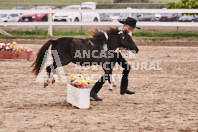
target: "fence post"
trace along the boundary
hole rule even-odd
[[[128,12],[127,16],[130,17],[131,17],[131,7],[127,7],[127,14]]]
[[[53,36],[52,27],[52,15],[51,11],[50,12],[48,15],[48,21],[49,25],[48,28],[48,36],[51,37]],[[52,10],[51,7],[49,10]]]
[[[127,7],[127,16],[130,17],[131,17],[131,7]],[[132,36],[132,32],[133,31],[129,32],[129,35]]]
[[[81,20],[78,22],[82,22],[83,21],[82,12],[80,13],[81,17]],[[83,26],[81,24],[80,28],[81,26],[81,36],[83,33]],[[81,5],[80,4],[81,8],[80,10],[82,11],[82,4]]]

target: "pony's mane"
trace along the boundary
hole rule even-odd
[[[95,29],[91,31],[92,34],[90,35],[94,38],[101,37],[101,36],[105,36],[104,33],[105,31],[107,34],[118,35],[119,30],[117,29],[119,28],[115,28],[111,27],[111,28],[105,30]]]

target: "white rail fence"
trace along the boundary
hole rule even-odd
[[[6,13],[4,14],[11,13],[23,13],[27,14],[32,13],[30,14],[41,13],[49,13],[48,22],[9,22],[5,23],[1,22],[0,25],[1,26],[41,26],[43,25],[48,26],[48,34],[49,36],[53,36],[52,32],[53,28],[52,27],[56,25],[62,25],[67,26],[65,25],[72,26],[70,25],[77,26],[85,26],[89,25],[96,26],[118,26],[122,25],[118,22],[53,22],[52,19],[52,15],[53,13],[74,12],[80,12],[80,13],[84,12],[88,12],[89,10],[5,10],[0,10],[0,14]],[[126,9],[102,9],[90,10],[91,11],[91,12],[106,13],[127,13],[129,17],[131,13],[179,13],[177,14],[184,13],[198,13],[198,9],[134,9],[128,8]],[[145,26],[160,26],[160,27],[164,26],[181,27],[183,26],[188,27],[198,27],[198,21],[197,23],[195,22],[171,22],[138,22],[137,25],[142,27]]]

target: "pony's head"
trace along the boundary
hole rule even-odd
[[[138,54],[139,49],[138,48],[134,42],[131,37],[128,33],[127,31],[121,31],[119,32],[121,39],[121,46],[127,49],[127,50],[131,50],[132,52],[136,54],[137,52]]]
[[[111,38],[111,42],[115,44],[115,43],[119,44],[116,46],[121,46],[127,49],[127,50],[131,50],[134,53],[138,53],[139,49],[138,48],[135,44],[131,37],[128,33],[127,31],[124,31],[117,28],[112,28],[112,27],[106,30],[97,30],[99,29],[92,30],[92,35],[94,38],[101,37],[106,38],[107,42],[109,37],[107,36],[112,36]]]

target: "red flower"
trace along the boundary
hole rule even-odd
[[[79,83],[77,80],[74,84],[75,87],[78,87]]]
[[[2,49],[6,49],[6,45],[4,45],[3,44]]]
[[[83,88],[83,84],[79,84],[77,88]]]

